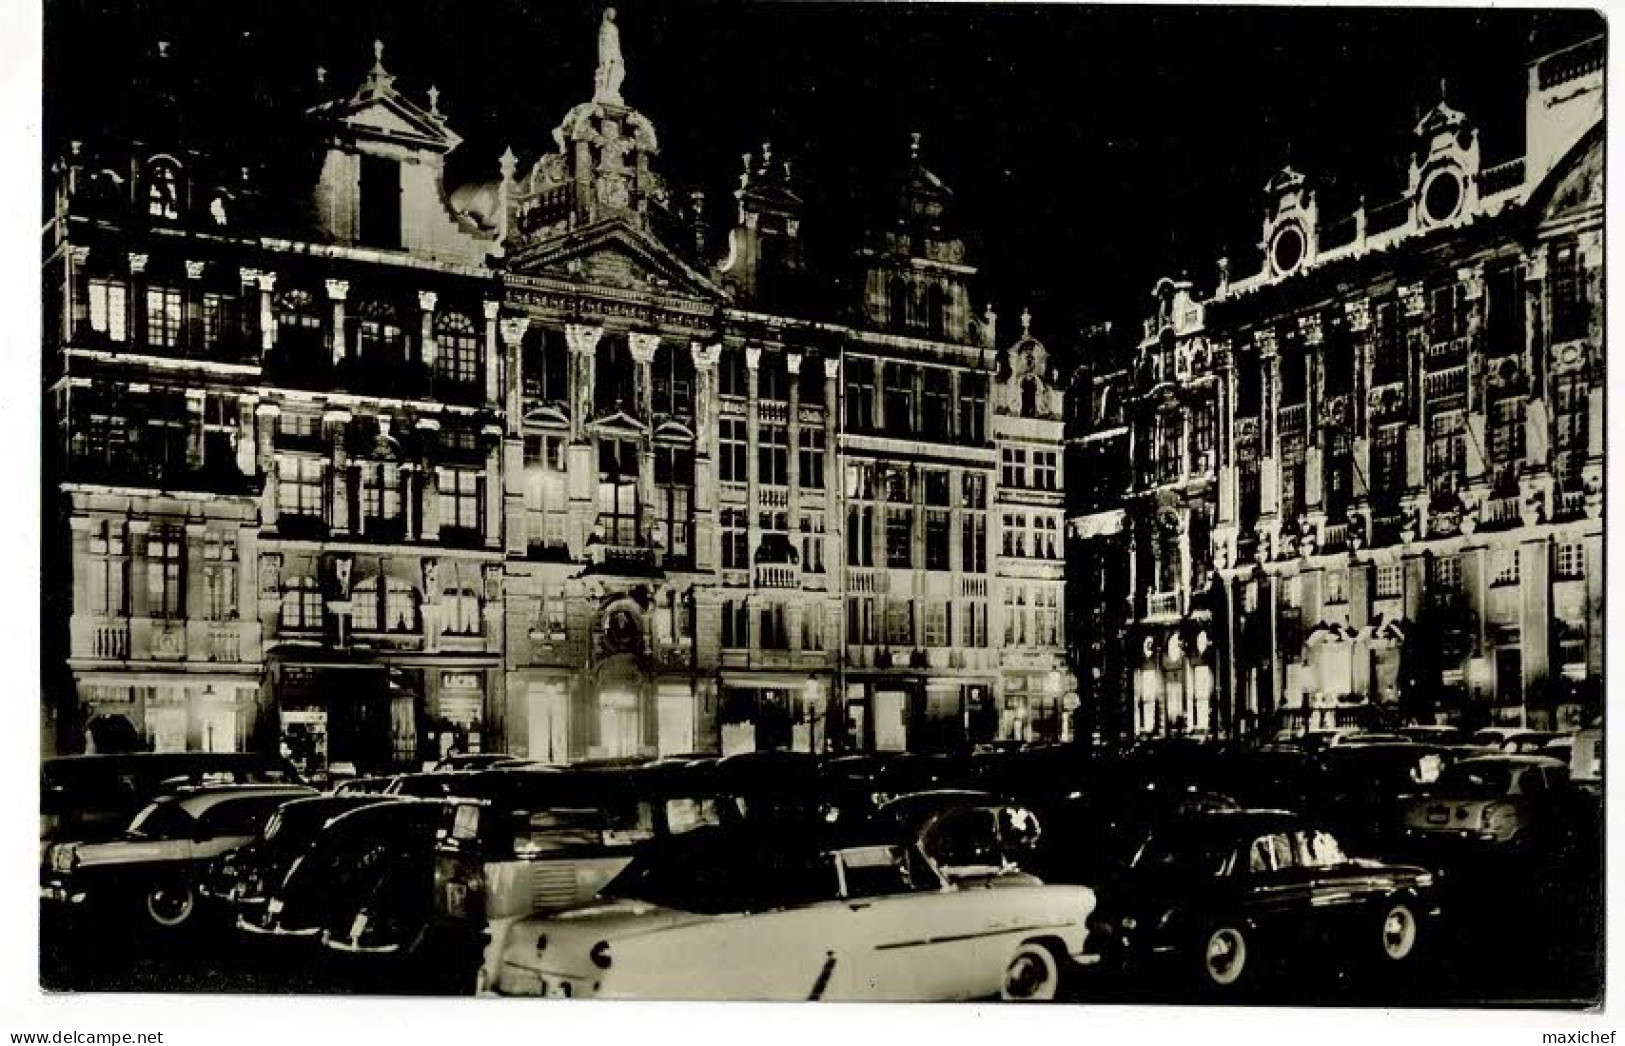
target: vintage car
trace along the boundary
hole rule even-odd
[[[647,840],[742,820],[741,804],[734,795],[719,793],[715,774],[645,766],[626,770],[598,769],[560,771],[500,770],[487,772],[444,810],[436,857],[433,888],[436,910],[431,931],[432,949],[453,967],[467,968],[471,979],[477,966],[493,977],[506,931],[516,920],[586,902],[629,863],[637,846]]]
[[[951,887],[916,847],[906,843],[821,839],[811,832],[782,833],[709,828],[645,848],[593,903],[546,918],[524,919],[509,931],[497,979],[483,987],[508,995],[666,1000],[850,1000],[939,1001],[977,998],[1048,999],[1084,947],[1085,924],[1095,900],[1088,888],[1038,885],[998,889]]]
[[[45,760],[41,768],[41,841],[101,841],[121,834],[136,814],[159,796],[182,788],[222,784],[300,784],[299,775],[290,762],[278,756],[236,753],[174,752],[62,756]]]
[[[1038,818],[1030,809],[1004,801],[988,792],[944,789],[896,797],[881,805],[869,821],[879,831],[889,831],[901,839],[914,839],[948,881],[957,885],[1013,885],[1039,881],[1023,869],[1023,862],[1029,861],[1042,835]]]
[[[332,793],[336,795],[376,795],[387,794],[399,779],[400,775],[357,777],[343,782],[332,789]]]
[[[348,811],[380,802],[392,801],[389,796],[348,794],[344,795],[321,795],[291,800],[276,810],[265,823],[258,837],[214,860],[199,883],[199,890],[206,898],[232,907],[256,907],[266,903],[269,891],[281,883],[288,869],[328,822]]]
[[[526,760],[504,753],[452,753],[439,760],[430,772],[446,772],[450,771],[494,769],[503,766],[524,764]]]
[[[239,906],[235,926],[249,935],[264,938],[317,938],[338,913],[352,914],[357,911],[356,899],[386,870],[405,860],[414,847],[430,848],[439,819],[440,801],[399,799],[359,806],[327,821],[269,891],[263,905]]]
[[[1526,844],[1562,831],[1575,799],[1570,785],[1569,768],[1558,760],[1542,756],[1506,754],[1466,758],[1443,770],[1426,795],[1412,800],[1405,809],[1405,829],[1413,840],[1460,841],[1497,847]]]
[[[1470,735],[1461,728],[1447,725],[1417,724],[1398,727],[1394,732],[1412,741],[1447,746],[1462,746],[1470,743]]]
[[[317,794],[309,786],[285,785],[226,785],[182,790],[154,801],[137,814],[120,836],[103,842],[70,842],[53,844],[42,874],[41,898],[71,905],[133,912],[158,929],[171,930],[191,924],[200,906],[199,884],[211,860],[254,839],[270,816],[285,802]]]
[[[1260,968],[1308,957],[1320,951],[1352,948],[1385,963],[1400,963],[1413,955],[1426,920],[1437,913],[1431,871],[1346,856],[1334,837],[1300,815],[1284,811],[1238,810],[1174,819],[1153,831],[1125,870],[1100,887],[1100,904],[1090,925],[1090,950],[1100,957],[1102,970],[1123,972],[1161,965],[1200,988],[1231,992],[1257,980]]]
[[[1410,802],[1433,784],[1461,750],[1443,746],[1402,741],[1397,743],[1350,744],[1327,749],[1317,756],[1322,772],[1314,789],[1307,793],[1303,811],[1336,834],[1340,841],[1361,854],[1377,854],[1390,847],[1401,834],[1405,810]]]

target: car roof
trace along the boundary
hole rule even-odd
[[[1467,767],[1492,763],[1500,763],[1527,766],[1563,767],[1563,763],[1557,759],[1532,753],[1500,753],[1473,757],[1459,761],[1453,765]]]
[[[214,806],[229,800],[238,799],[284,797],[290,799],[320,796],[315,790],[306,786],[282,784],[233,784],[186,789],[154,801],[176,805],[188,814],[195,817]]]

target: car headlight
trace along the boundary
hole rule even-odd
[[[1138,928],[1138,920],[1133,916],[1125,916],[1119,922],[1120,928],[1125,931],[1132,931]]]
[[[52,848],[51,855],[51,866],[53,871],[60,873],[70,872],[79,864],[78,844],[68,843],[58,845]]]

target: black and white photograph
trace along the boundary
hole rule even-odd
[[[598,0],[44,0],[39,170],[37,375],[8,381],[39,442],[9,448],[38,488],[37,660],[11,697],[23,720],[17,807],[38,778],[38,955],[29,990],[46,996],[431,997],[442,1012],[529,1021],[523,999],[717,1002],[1061,1003],[1057,1033],[1096,1009],[1241,1007],[1541,1013],[1551,1032],[1601,1014],[1605,998],[1605,13],[1587,9]]]

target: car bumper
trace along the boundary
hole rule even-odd
[[[311,938],[319,936],[322,931],[320,927],[286,927],[277,922],[267,925],[240,916],[234,921],[237,929],[252,935],[271,938]]]
[[[41,900],[49,903],[75,906],[85,904],[89,897],[86,892],[70,883],[59,880],[52,880],[40,884],[39,895]]]

